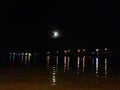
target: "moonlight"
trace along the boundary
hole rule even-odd
[[[58,38],[60,35],[61,34],[57,31],[53,31],[52,34],[52,38]]]

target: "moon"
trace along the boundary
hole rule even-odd
[[[58,32],[54,32],[54,37],[57,37],[59,35]]]
[[[54,38],[58,38],[60,35],[58,31],[54,31],[51,33],[53,33],[52,37]]]

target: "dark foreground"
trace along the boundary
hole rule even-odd
[[[105,75],[98,76],[93,74],[87,73],[80,73],[78,74],[74,72],[65,72],[61,73],[61,71],[58,71],[54,76],[52,72],[43,70],[36,68],[33,69],[23,68],[22,69],[18,68],[8,67],[10,68],[5,68],[1,70],[0,75],[0,90],[120,90],[120,84],[119,86],[120,80],[119,74],[115,75],[103,76]]]

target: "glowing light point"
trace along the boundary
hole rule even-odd
[[[31,53],[29,53],[29,56],[31,56]]]
[[[54,36],[58,36],[58,32],[54,32]]]
[[[85,49],[82,50],[85,51]]]
[[[96,48],[96,52],[100,51],[98,50],[100,49]]]
[[[107,48],[105,48],[105,51],[107,51]]]
[[[77,50],[79,54],[80,50],[80,49]]]
[[[49,50],[46,54],[50,54]]]
[[[65,50],[64,53],[67,53],[67,50]]]
[[[67,51],[70,52],[70,50]]]
[[[54,31],[53,34],[53,36],[51,37],[55,38],[59,37],[59,32],[58,31]]]

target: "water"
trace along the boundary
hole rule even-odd
[[[32,52],[23,53],[25,52],[18,53],[14,52],[7,52],[3,55],[1,55],[1,61],[0,59],[1,64],[0,71],[0,90],[49,90],[120,90],[120,85],[119,87],[120,80],[120,76],[119,78],[120,73],[119,68],[120,70],[119,54],[115,54],[97,55],[84,55],[86,54],[78,55],[47,55],[42,55],[38,53]]]

